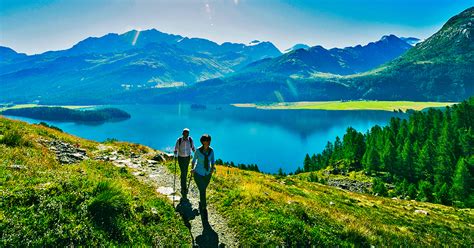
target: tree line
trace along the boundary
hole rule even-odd
[[[391,118],[390,123],[384,127],[376,125],[364,134],[351,127],[347,128],[346,132],[342,138],[336,137],[335,142],[328,142],[322,153],[305,156],[303,168],[298,170],[298,173],[316,171],[331,166],[334,172],[362,171],[375,177],[373,190],[382,195],[397,196],[450,205],[473,207],[474,203],[473,185],[474,165],[474,96],[467,100],[442,110],[430,108],[429,110],[412,112],[407,119]],[[387,191],[383,183],[389,183],[395,185],[394,190]]]
[[[230,167],[238,168],[243,170],[247,170],[251,171],[260,172],[260,171],[257,164],[245,164],[241,163],[235,164],[233,161],[229,162],[225,162],[221,159],[216,159],[215,163],[219,165],[222,165]]]
[[[33,107],[29,108],[8,109],[0,113],[6,115],[19,116],[31,118],[40,120],[53,121],[66,121],[89,122],[103,122],[111,120],[115,120],[128,119],[131,117],[128,113],[122,110],[115,108],[108,108],[88,110],[82,110],[70,109],[62,107]]]

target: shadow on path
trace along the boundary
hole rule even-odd
[[[192,243],[193,247],[226,247],[223,243],[219,244],[219,238],[217,232],[214,231],[209,223],[207,214],[207,210],[204,210],[202,215],[199,213],[198,209],[193,209],[192,205],[188,199],[183,199],[183,197],[177,206],[176,205],[176,210],[182,218],[185,225],[188,229],[190,233],[192,239]],[[190,221],[194,219],[199,215],[201,216],[202,226],[202,234],[198,235],[195,240],[193,236],[191,230],[192,226]]]

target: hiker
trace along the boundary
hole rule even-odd
[[[191,151],[194,152],[196,151],[192,138],[189,135],[190,131],[188,128],[184,128],[182,132],[182,136],[177,139],[175,147],[174,152],[175,157],[177,157],[180,170],[181,195],[183,199],[187,199],[187,186],[186,182],[189,163],[190,161]]]
[[[210,181],[212,173],[215,172],[215,168],[214,151],[210,146],[211,140],[211,136],[205,133],[200,139],[202,146],[195,151],[192,163],[192,168],[191,172],[194,176],[194,180],[198,188],[200,197],[199,206],[199,212],[202,220],[203,228],[211,229],[208,221],[208,216],[206,200],[206,189]]]

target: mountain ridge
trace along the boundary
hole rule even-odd
[[[474,7],[465,10],[452,18],[438,31],[430,37],[412,47],[406,52],[402,55],[371,70],[362,73],[342,75],[335,74],[326,68],[316,70],[306,61],[304,56],[312,52],[326,56],[331,56],[324,48],[315,46],[308,51],[302,50],[297,50],[273,59],[269,59],[251,64],[241,71],[228,76],[199,83],[199,91],[193,86],[164,94],[159,94],[151,98],[151,102],[172,102],[174,94],[185,94],[189,96],[190,101],[203,102],[237,103],[254,102],[309,101],[342,100],[355,100],[359,99],[374,100],[448,101],[461,101],[474,94],[474,35]],[[282,63],[270,64],[285,57],[290,57],[300,53],[301,62],[291,59],[285,60],[290,66],[284,67],[286,71],[279,67]],[[336,60],[332,60],[333,65],[338,65]],[[336,67],[340,71],[347,68],[341,67]],[[389,40],[394,37],[388,36],[384,40]]]

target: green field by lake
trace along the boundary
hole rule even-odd
[[[417,110],[421,110],[432,107],[446,107],[457,103],[455,102],[426,102],[404,101],[316,101],[312,102],[286,102],[266,104],[242,103],[244,104],[232,104],[233,106],[240,107],[267,109],[271,110],[276,109],[301,109],[312,110],[310,109],[319,110],[376,110],[391,111],[400,110],[404,112],[410,109]]]
[[[61,107],[71,109],[79,109],[92,108],[96,106],[91,105],[47,105],[31,104],[27,104],[7,105],[1,105],[0,103],[0,111],[3,111],[9,109],[31,108],[34,107]]]

